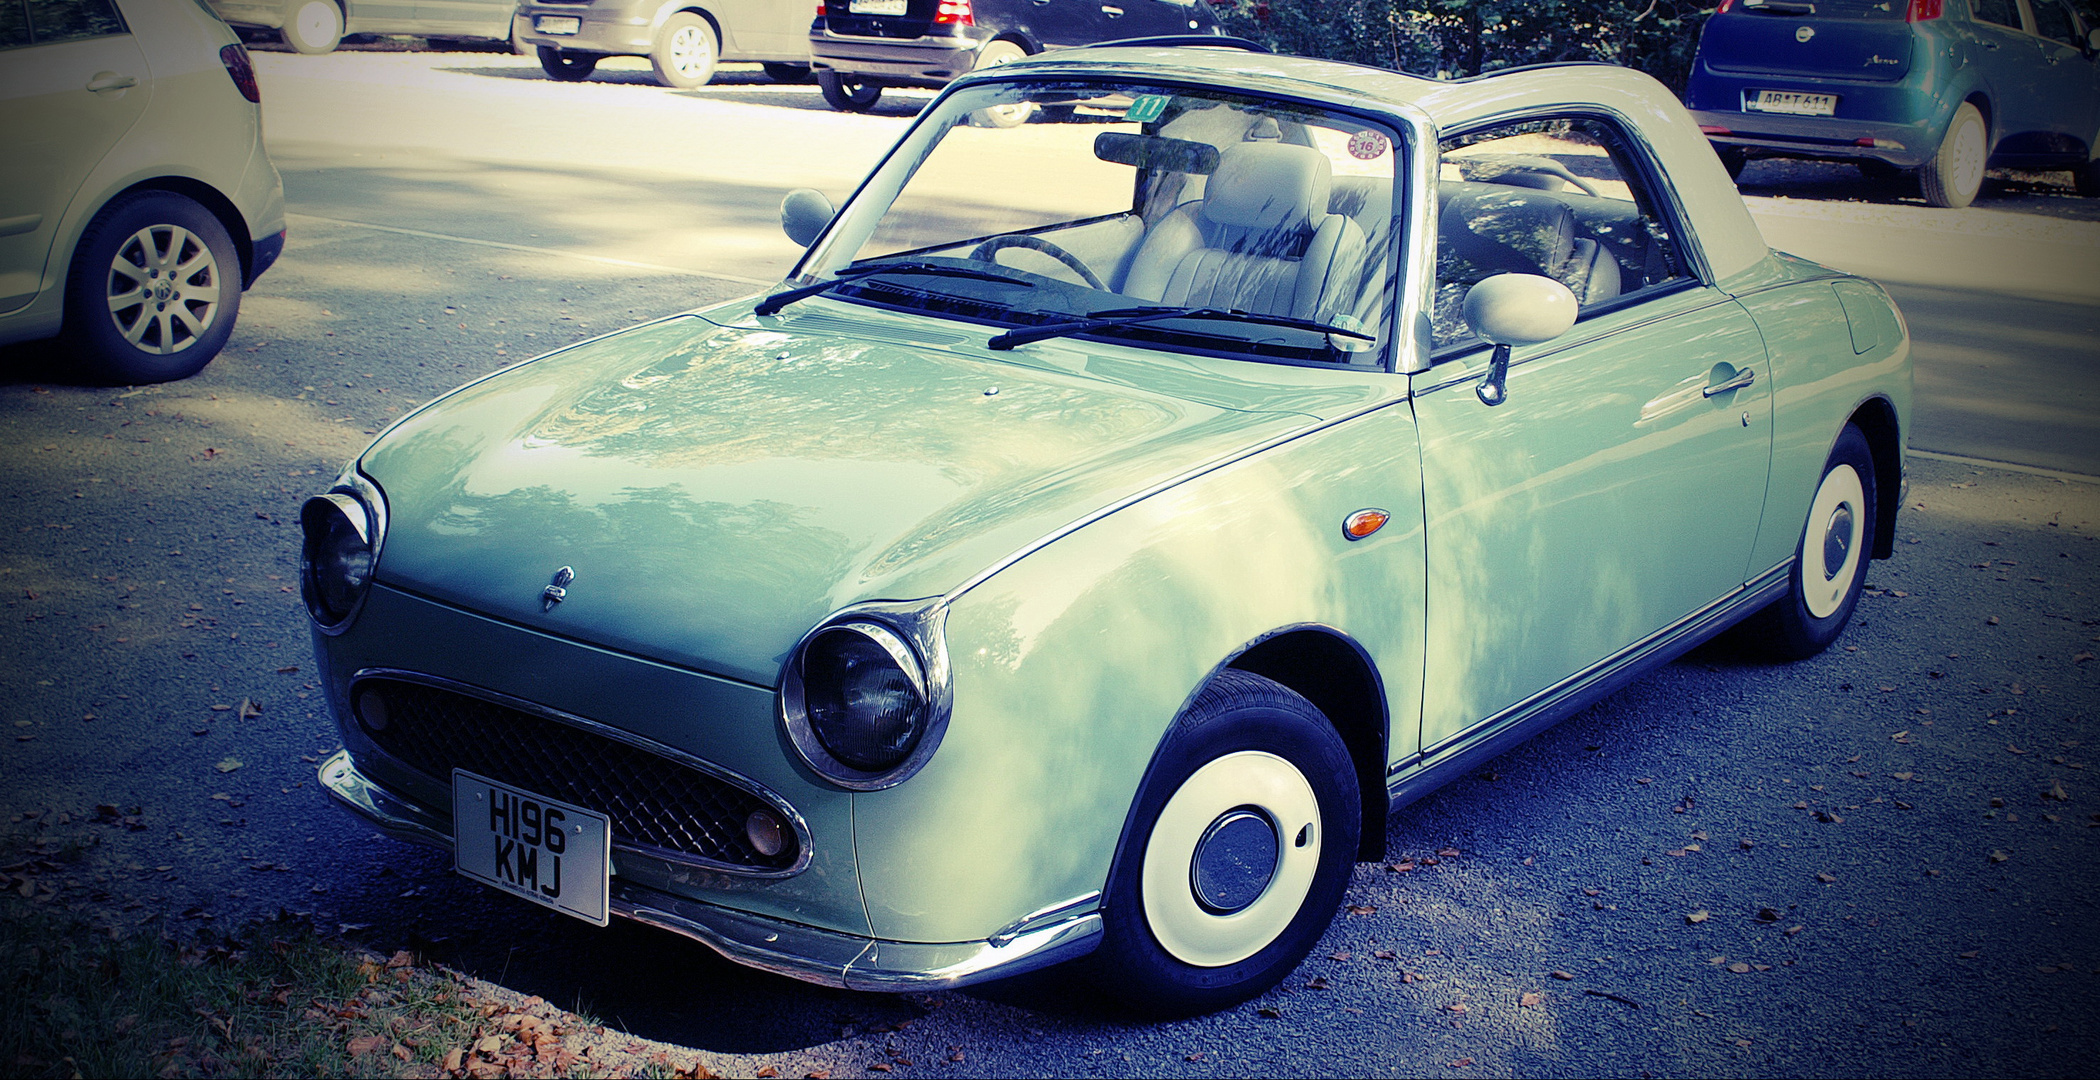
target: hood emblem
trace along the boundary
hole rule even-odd
[[[1809,26],[1802,26],[1796,29],[1795,36],[1796,41],[1804,44],[1808,42],[1815,36],[1816,32],[1814,28]]]
[[[554,572],[549,585],[545,587],[541,595],[543,613],[551,611],[552,607],[566,599],[566,587],[573,582],[575,576],[572,567],[564,566]]]

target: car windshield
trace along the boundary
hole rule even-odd
[[[1009,328],[1061,328],[1025,338],[1068,335],[1162,349],[1289,363],[1378,365],[1389,333],[1391,223],[1398,150],[1393,128],[1366,117],[1228,91],[1123,83],[1022,81],[966,87],[945,98],[877,172],[801,270],[805,281],[847,277],[827,294],[850,301]],[[1190,308],[1190,318],[1162,317],[1161,309]],[[867,271],[894,260],[900,272]],[[927,272],[936,266],[980,273]]]

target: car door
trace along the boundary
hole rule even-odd
[[[512,17],[516,7],[516,0],[415,0],[413,14],[417,32],[491,38],[505,40],[509,38]]]
[[[1772,391],[1759,332],[1739,303],[1701,280],[1677,220],[1646,177],[1655,176],[1612,123],[1589,118],[1547,118],[1447,140],[1441,165],[1434,367],[1417,378],[1414,404],[1422,441],[1427,552],[1427,633],[1422,748],[1432,756],[1484,721],[1521,714],[1526,703],[1669,629],[1743,585],[1759,524],[1770,457]],[[1472,283],[1507,271],[1549,275],[1567,283],[1582,303],[1581,319],[1560,339],[1516,352],[1501,405],[1488,406],[1478,392],[1489,353],[1464,324],[1462,298]]]
[[[151,72],[141,49],[111,0],[0,0],[0,146],[7,150],[0,154],[0,313],[23,307],[37,295],[61,220],[89,173],[137,122],[152,94]]]
[[[2035,85],[2041,100],[2037,102],[2038,118],[2056,145],[2050,150],[2083,157],[2091,155],[2090,142],[2100,121],[2100,77],[2096,77],[2095,61],[2084,49],[2078,18],[2061,0],[2028,0],[2036,34],[2031,40],[2039,55]]]

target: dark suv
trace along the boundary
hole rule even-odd
[[[2100,196],[2100,166],[2094,159],[2100,116],[2100,31],[2090,31],[2063,0],[1723,0],[1703,31],[1685,100],[1733,173],[1752,155],[1853,160],[1870,176],[1914,170],[1928,203],[1957,208],[1974,200],[1988,166],[2075,170],[2080,195]]]
[[[962,74],[1053,48],[1125,39],[1223,34],[1204,0],[824,0],[810,31],[811,63],[827,103],[842,111],[865,111],[875,104],[884,86],[940,87]]]

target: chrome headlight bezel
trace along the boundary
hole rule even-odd
[[[310,621],[317,630],[330,636],[342,633],[355,622],[367,597],[382,553],[386,528],[385,499],[378,486],[353,468],[341,475],[326,493],[308,499],[300,511],[302,538],[300,565],[300,590]],[[326,515],[341,515],[370,551],[369,567],[341,617],[331,622],[325,615],[315,577],[315,545],[318,541],[317,528]]]
[[[789,741],[802,762],[831,784],[853,791],[877,791],[900,784],[921,770],[938,748],[951,714],[952,692],[944,632],[946,607],[937,600],[899,603],[874,603],[851,606],[820,622],[797,642],[783,667],[779,695],[782,724]],[[889,768],[872,771],[860,769],[841,760],[827,748],[811,720],[803,662],[814,641],[831,631],[847,631],[871,639],[893,658],[924,698],[925,722],[904,758]]]

